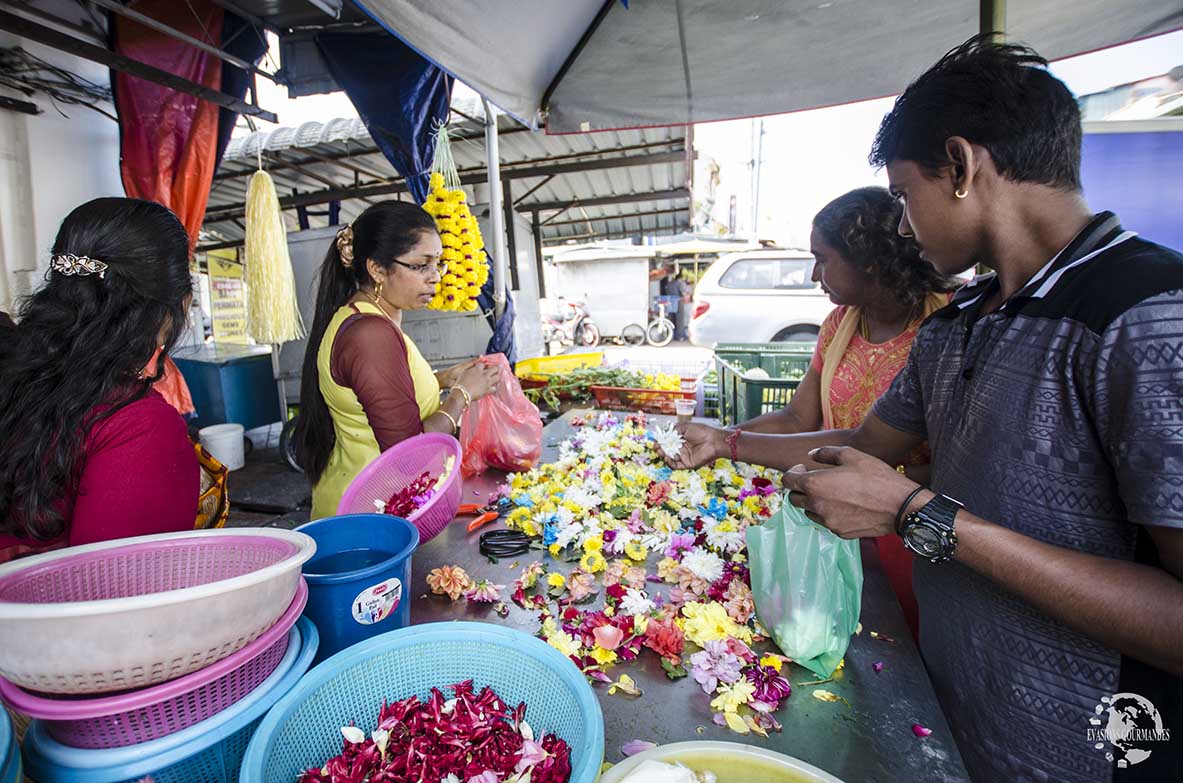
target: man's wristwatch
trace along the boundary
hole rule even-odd
[[[933,563],[944,563],[953,557],[957,544],[957,538],[954,528],[955,517],[958,511],[964,507],[961,503],[947,496],[938,494],[921,508],[904,516],[899,531],[906,548]]]

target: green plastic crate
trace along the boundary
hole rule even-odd
[[[716,357],[719,380],[719,417],[723,425],[728,426],[744,422],[759,415],[784,408],[806,373],[812,358],[811,354],[788,354],[772,353],[758,356],[755,362],[747,366],[739,366],[724,358]],[[745,378],[744,373],[756,367],[764,369],[770,377],[766,379]]]
[[[815,342],[780,342],[778,343],[719,343],[715,349],[716,362],[721,359],[729,362],[738,369],[746,370],[761,366],[776,378],[771,366],[765,366],[766,357],[786,355],[793,356],[813,356]]]

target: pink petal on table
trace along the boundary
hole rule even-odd
[[[873,668],[876,673],[878,673],[882,671],[885,665],[882,661],[878,661],[873,664]]]
[[[612,681],[611,677],[602,671],[598,670],[588,672],[588,676],[600,682],[611,683]]]
[[[621,644],[624,634],[620,628],[612,625],[604,625],[598,627],[593,630],[593,635],[597,643],[601,648],[611,651],[616,649]]]
[[[637,739],[633,739],[622,744],[621,749],[622,756],[629,757],[657,747],[656,743]]]
[[[932,730],[919,724],[912,724],[912,732],[919,738],[923,738],[932,734]]]

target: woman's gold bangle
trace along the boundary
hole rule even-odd
[[[465,408],[472,404],[472,399],[465,387],[459,385],[455,385],[449,388],[449,391],[459,391],[464,396],[465,402]]]
[[[456,420],[452,415],[442,408],[438,411],[447,418],[450,422],[452,426],[452,434],[456,434],[459,430],[459,426]]]

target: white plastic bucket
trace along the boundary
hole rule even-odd
[[[209,453],[231,471],[242,468],[245,464],[244,443],[244,427],[240,424],[230,423],[207,426],[199,430],[199,438],[202,445]]]

